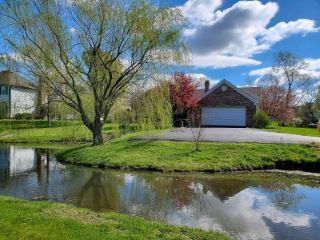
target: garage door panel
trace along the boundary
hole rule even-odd
[[[210,108],[204,107],[206,108],[202,108],[202,123],[203,125],[214,126],[246,126],[246,109],[245,107],[225,108]]]

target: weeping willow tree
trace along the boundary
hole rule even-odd
[[[78,112],[83,123],[92,133],[93,145],[103,144],[102,129],[109,115],[110,110],[119,97],[123,94],[123,90],[145,78],[146,73],[153,71],[160,65],[178,63],[185,55],[186,50],[182,40],[183,19],[180,10],[158,6],[151,0],[96,0],[92,1],[74,0],[70,1],[66,0],[0,0],[1,31],[5,40],[12,50],[21,56],[25,69],[37,72],[43,77],[56,96],[68,106]],[[116,63],[123,63],[120,69],[115,69]]]
[[[131,105],[132,109],[133,118],[136,122],[140,124],[143,130],[160,129],[168,128],[172,126],[172,106],[170,98],[170,91],[168,82],[164,82],[156,84],[158,85],[144,92],[141,92],[133,97]]]

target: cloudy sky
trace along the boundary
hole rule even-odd
[[[281,51],[289,51],[294,53],[309,62],[308,71],[320,75],[320,0],[281,0],[275,1],[259,0],[247,1],[225,0],[169,0],[170,7],[176,7],[181,9],[186,19],[184,33],[186,42],[192,53],[192,59],[189,65],[181,67],[182,71],[200,76],[204,75],[208,78],[213,80],[225,78],[237,85],[247,84],[249,78],[252,82],[267,71],[269,67],[273,65],[273,59],[276,52]]]
[[[320,77],[320,0],[253,0],[249,1],[227,0],[165,0],[169,7],[181,9],[186,19],[184,27],[184,38],[192,54],[190,63],[186,66],[181,66],[177,70],[192,74],[196,77],[206,77],[214,82],[224,78],[237,85],[246,85],[249,81],[253,82],[267,72],[273,64],[274,54],[279,51],[289,51],[305,59],[309,64],[307,71]],[[0,53],[5,51],[0,38]],[[161,0],[153,0],[156,2]]]

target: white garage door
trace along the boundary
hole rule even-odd
[[[246,108],[244,107],[230,108],[213,108],[205,107],[203,108],[202,109],[202,125],[211,126],[246,126]]]

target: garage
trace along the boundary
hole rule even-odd
[[[246,125],[246,107],[202,107],[201,110],[202,125],[207,126],[220,126],[245,127]]]

